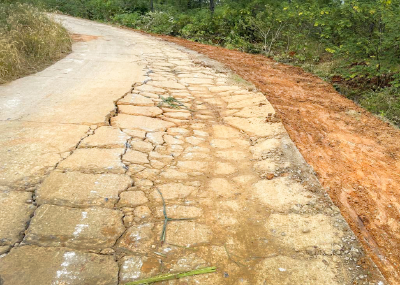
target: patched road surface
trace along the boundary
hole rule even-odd
[[[73,53],[44,71],[0,87],[0,285],[57,284],[123,284],[162,273],[179,272],[216,265],[217,272],[164,282],[170,284],[387,284],[380,273],[364,252],[342,216],[321,187],[312,169],[307,165],[263,94],[219,64],[179,46],[131,31],[64,16],[57,16],[70,31],[90,40],[74,43]]]

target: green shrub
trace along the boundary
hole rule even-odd
[[[173,33],[174,27],[174,18],[172,14],[166,12],[158,11],[156,12],[148,12],[147,14],[140,16],[138,21],[137,22],[137,27],[141,29],[155,33],[169,35]]]
[[[60,25],[50,19],[42,12],[29,4],[16,4],[0,4],[0,83],[3,83],[14,78],[36,71],[51,62],[58,59],[63,56],[71,50],[71,41],[68,32]]]
[[[136,23],[137,23],[140,17],[140,14],[136,12],[132,13],[118,14],[112,17],[112,21],[114,22],[128,27],[135,28],[137,27]]]
[[[385,88],[380,90],[367,92],[367,93],[363,95],[360,101],[361,106],[372,112],[388,119],[398,126],[400,126],[400,88],[390,87],[392,88]]]
[[[210,1],[198,0],[153,0],[155,11],[150,13],[150,1],[146,0],[20,0],[43,3],[46,7],[77,16],[104,21],[111,21],[127,26],[155,33],[179,36],[192,40],[253,53],[262,53],[280,61],[305,67],[327,80],[334,78],[338,84],[337,88],[347,96],[359,102],[366,92],[378,90],[388,87],[400,87],[400,35],[397,30],[400,25],[400,0],[290,0],[285,1],[269,0],[231,1],[232,0],[215,1],[215,10],[211,13],[208,7]],[[388,95],[379,91],[377,97]],[[367,101],[374,102],[370,94]],[[387,100],[389,104],[394,104],[394,100]]]

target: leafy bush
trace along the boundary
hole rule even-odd
[[[139,13],[136,12],[132,13],[118,14],[112,17],[112,21],[119,24],[129,27],[134,28],[138,27],[137,26],[136,24],[140,17]]]
[[[136,23],[137,27],[141,29],[155,33],[168,35],[173,33],[174,27],[174,19],[173,15],[166,12],[158,11],[156,12],[150,12],[144,15],[142,15]]]
[[[53,0],[24,0],[44,3],[46,7],[53,8],[72,15],[100,20],[110,21],[151,32],[179,36],[192,40],[253,53],[263,53],[280,61],[303,66],[328,80],[333,77],[341,90],[347,90],[346,94],[358,93],[357,98],[370,91],[374,94],[376,90],[389,87],[400,87],[400,35],[397,30],[400,25],[400,0],[298,0],[278,1],[264,0],[236,1],[229,0],[215,1],[215,10],[211,13],[208,0],[153,0],[155,11],[150,11],[150,0],[71,0],[67,1]],[[383,96],[389,94],[377,92]]]
[[[71,50],[71,41],[68,33],[62,26],[51,20],[43,13],[33,6],[26,4],[5,4],[0,4],[0,83],[3,83],[14,78],[36,71],[50,62],[58,59],[63,56]]]
[[[367,93],[363,95],[360,101],[361,106],[372,112],[388,119],[400,127],[400,88],[390,87],[392,88],[385,88],[380,90],[367,92]]]

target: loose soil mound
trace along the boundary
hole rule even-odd
[[[280,64],[260,55],[254,55],[206,45],[166,36],[160,36],[164,39],[194,50],[223,63],[245,79],[255,84],[275,107],[291,137],[309,164],[313,166],[320,181],[349,223],[351,227],[387,279],[393,284],[399,284],[400,276],[400,213],[400,131],[369,113],[335,91],[329,84],[297,67]]]

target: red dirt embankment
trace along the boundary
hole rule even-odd
[[[171,37],[161,36],[162,38],[194,50],[225,64],[242,77],[256,85],[266,96],[276,109],[288,132],[306,160],[315,170],[321,183],[341,211],[367,251],[390,283],[400,285],[400,149],[400,131],[375,117],[338,93],[329,84],[299,68],[280,64],[260,55],[254,55],[206,45]]]

